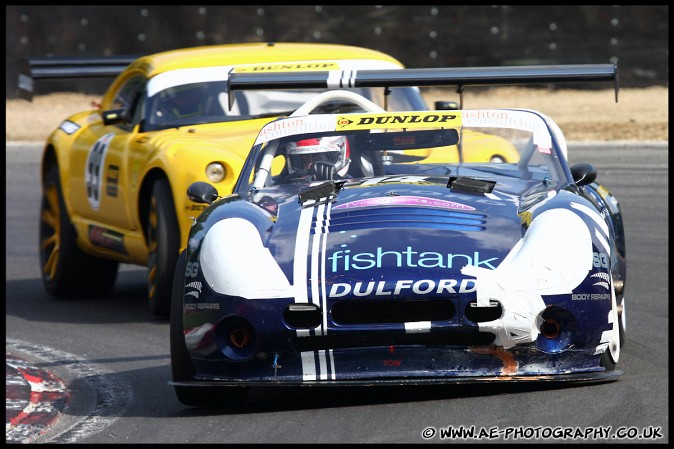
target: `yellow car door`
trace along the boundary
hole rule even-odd
[[[70,178],[67,182],[70,188],[74,215],[81,217],[85,221],[89,221],[93,224],[105,223],[105,227],[117,227],[128,230],[133,229],[130,206],[134,202],[128,196],[128,189],[124,181],[127,177],[126,155],[133,133],[113,125],[105,126],[101,123],[92,125],[88,131],[72,146]]]

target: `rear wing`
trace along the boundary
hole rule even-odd
[[[291,89],[333,89],[379,87],[422,87],[457,86],[457,93],[462,94],[465,86],[484,86],[588,82],[614,81],[615,99],[618,102],[618,68],[616,64],[593,64],[483,67],[395,69],[383,70],[264,72],[237,72],[235,68],[230,72],[228,80],[229,104],[230,110],[234,100],[233,93],[238,90]],[[103,56],[99,57],[25,58],[20,60],[19,73],[19,97],[32,101],[34,80],[115,77],[140,56]]]
[[[616,64],[551,65],[450,68],[429,68],[378,70],[298,72],[236,72],[236,68],[229,74],[229,106],[231,110],[234,99],[233,93],[238,90],[286,89],[307,89],[311,88],[332,89],[379,87],[408,87],[455,86],[461,95],[465,86],[488,86],[579,82],[595,82],[614,81],[615,101],[618,102],[618,69]]]
[[[66,57],[56,58],[52,57],[22,58],[19,62],[19,77],[18,81],[19,97],[32,102],[34,80],[41,79],[64,79],[87,78],[115,77],[139,56],[102,56],[100,57]]]

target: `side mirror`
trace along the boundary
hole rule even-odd
[[[582,186],[587,185],[595,181],[597,176],[597,172],[594,166],[588,163],[579,163],[574,165],[570,168],[574,181],[578,186]]]
[[[435,101],[434,106],[435,104],[435,110],[459,110],[459,106],[458,102],[454,101]]]
[[[114,124],[121,123],[128,121],[128,110],[124,108],[118,109],[113,109],[101,112],[103,123],[106,126]]]
[[[187,195],[190,200],[197,203],[203,203],[210,204],[218,198],[218,192],[216,188],[211,185],[205,182],[198,181],[189,185],[187,191]]]

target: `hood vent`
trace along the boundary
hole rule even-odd
[[[496,183],[493,181],[489,181],[465,177],[450,177],[447,187],[453,190],[458,190],[463,192],[478,193],[491,193]]]
[[[425,208],[395,207],[384,207],[380,208],[369,208],[331,211],[330,218],[330,232],[347,231],[368,228],[422,228],[441,229],[461,231],[484,231],[486,227],[486,215],[472,212],[452,211],[439,209]]]

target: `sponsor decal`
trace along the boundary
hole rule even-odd
[[[602,253],[594,252],[593,253],[593,266],[599,268],[608,268],[608,257],[606,253],[600,252]]]
[[[437,280],[423,279],[417,280],[377,281],[348,283],[335,283],[330,286],[329,297],[334,298],[349,296],[357,297],[374,296],[405,295],[413,294],[422,295],[434,294],[438,295],[445,294],[468,293],[476,291],[476,279],[443,279]]]
[[[481,266],[492,270],[496,268],[493,263],[497,264],[498,258],[481,259],[480,252],[474,251],[472,255],[434,252],[422,252],[414,251],[410,245],[404,251],[386,250],[378,246],[374,252],[367,252],[351,253],[350,249],[337,250],[327,257],[328,262],[327,267],[333,273],[354,270],[365,270],[369,269],[395,266],[399,268],[403,267],[412,268],[459,268],[468,265],[479,267]]]
[[[64,120],[58,128],[67,134],[70,135],[74,133],[78,130],[80,129],[80,125],[68,120]]]
[[[195,277],[198,275],[199,269],[199,262],[188,262],[186,265],[186,269],[185,276],[188,277]],[[191,287],[193,285],[189,283],[187,287]],[[201,285],[200,282],[199,285]]]
[[[424,112],[401,114],[390,113],[384,114],[366,114],[360,115],[356,118],[352,118],[344,116],[337,116],[337,130],[352,130],[381,128],[383,124],[388,128],[425,128],[430,126],[457,127],[461,127],[461,117],[455,112],[446,112],[435,111],[431,112]]]
[[[597,192],[603,200],[613,206],[612,210],[616,210],[618,206],[618,202],[603,185],[597,185]]]
[[[462,119],[468,124],[474,126],[477,122],[481,127],[485,124],[502,123],[512,119],[508,111],[494,110],[469,110],[465,111],[461,111]]]
[[[138,188],[139,168],[139,164],[136,162],[132,165],[131,170],[131,191],[135,193],[136,192]]]
[[[256,140],[256,145],[273,139],[280,138],[286,136],[304,133],[317,132],[333,131],[335,127],[334,121],[330,115],[321,118],[315,117],[310,117],[290,118],[282,120],[273,121],[262,128]]]
[[[124,235],[115,231],[101,227],[92,225],[89,225],[88,230],[88,238],[93,245],[113,250],[122,253],[127,253],[124,244]]]
[[[525,211],[518,214],[519,215],[521,224],[526,227],[529,227],[532,221],[532,215],[531,211]]]
[[[108,196],[113,197],[117,197],[118,193],[119,168],[118,166],[110,164],[107,169],[106,188],[106,192]]]
[[[597,187],[597,192],[600,196],[602,199],[606,200],[606,199],[610,194],[608,190],[602,185],[598,184]]]
[[[533,143],[540,148],[548,149],[553,147],[549,131],[545,123],[542,118],[532,113],[521,111],[479,110],[461,111],[462,122],[465,127],[481,127],[510,128],[533,132]]]
[[[196,309],[199,310],[219,310],[221,304],[217,303],[197,303],[196,305]]]
[[[590,276],[592,278],[598,278],[598,281],[593,284],[593,286],[601,286],[605,288],[607,290],[609,290],[609,276],[607,273],[599,272],[601,273],[596,273]]]
[[[364,186],[393,183],[413,183],[424,184],[432,182],[433,178],[425,176],[405,175],[400,176],[390,176],[371,178],[364,181],[359,184],[360,186]],[[426,190],[417,190],[410,193],[416,193],[416,192],[424,194],[441,195],[445,195],[442,193],[430,192]],[[361,193],[361,196],[376,195],[377,193],[365,191]]]
[[[204,210],[207,206],[206,205],[196,204],[187,204],[189,205],[185,205],[185,210],[188,211],[195,211],[200,212]]]
[[[102,170],[104,166],[106,154],[110,143],[114,135],[113,132],[105,135],[95,142],[90,151],[85,166],[85,177],[86,189],[88,200],[93,210],[97,211],[100,204],[100,193],[103,175]]]
[[[336,210],[340,209],[366,207],[385,206],[415,206],[436,207],[449,209],[468,210],[475,210],[473,207],[458,203],[439,199],[413,196],[398,196],[394,197],[381,197],[358,200],[332,207]]]
[[[184,303],[184,311],[207,310],[220,310],[220,303]]]
[[[183,309],[186,310],[220,310],[220,303],[214,302],[198,302],[196,303],[185,303]],[[199,294],[201,291],[201,282],[192,282],[191,284],[187,284],[184,288],[192,287],[198,289],[185,293],[185,296],[193,296],[197,299],[199,298]],[[197,286],[193,285],[195,284],[200,284]]]
[[[193,289],[189,291],[186,291],[185,296],[193,296],[197,299],[198,299],[201,292],[202,286],[201,282],[191,282],[185,286],[185,289]]]
[[[446,178],[440,180],[435,177],[407,175],[401,176],[390,176],[371,178],[357,184],[360,186],[366,186],[382,184],[394,184],[398,183],[411,184],[430,184],[440,182],[444,184],[447,182]],[[453,194],[452,198],[469,201],[475,203],[493,206],[503,206],[509,204],[505,201],[496,196],[489,197],[479,197],[469,194]],[[435,195],[444,198],[447,193],[430,191],[427,189],[411,189],[405,193],[409,193],[411,196],[424,195]],[[360,197],[377,197],[374,195],[380,195],[380,193],[366,190],[360,193]],[[507,201],[514,202],[508,198],[506,198]]]
[[[336,62],[328,62],[319,61],[315,62],[280,63],[272,64],[245,66],[240,66],[233,69],[233,73],[275,72],[311,71],[322,71],[339,70],[340,68]]]
[[[571,297],[572,300],[610,300],[612,296],[608,293],[603,293],[605,294],[572,294]]]

